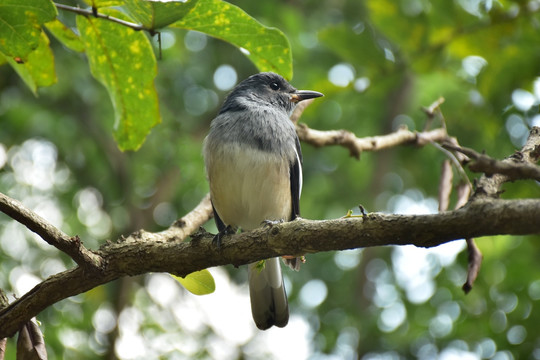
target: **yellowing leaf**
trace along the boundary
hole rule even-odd
[[[45,33],[42,31],[39,41],[38,46],[34,51],[30,52],[26,60],[21,62],[16,62],[13,58],[5,56],[7,61],[23,80],[35,95],[36,94],[37,88],[49,86],[55,83],[57,79],[56,77],[53,54],[49,46],[49,40]]]
[[[63,45],[72,50],[78,52],[84,52],[84,46],[79,36],[76,34],[69,28],[57,19],[52,21],[45,24],[46,28],[50,31],[52,35],[58,39]]]
[[[121,150],[136,150],[141,146],[152,127],[160,122],[157,93],[154,84],[154,79],[157,73],[156,61],[150,42],[144,33],[104,19],[89,17],[77,16],[77,24],[88,58],[92,75],[106,87],[112,100],[115,112],[114,135],[116,142]],[[100,10],[105,14],[133,22],[126,15],[116,10]]]
[[[92,7],[97,8],[119,6],[123,5],[124,1],[122,0],[85,0],[86,3]]]
[[[191,30],[195,30],[226,41],[238,47],[256,66],[261,71],[273,71],[280,74],[288,79],[292,79],[292,56],[289,42],[285,35],[278,29],[267,27],[261,24],[238,7],[220,0],[199,0],[194,9],[182,19],[170,26]]]
[[[165,2],[159,1],[129,0],[126,0],[125,5],[131,16],[141,23],[145,28],[154,30],[161,28],[181,19],[195,6],[198,0],[174,1],[169,1]]]
[[[41,25],[46,22],[53,20],[57,15],[56,8],[50,0],[2,0],[0,3],[0,52],[9,57],[14,57],[26,60],[29,53],[33,50],[37,48],[40,42],[41,30]]]
[[[196,295],[204,295],[212,293],[215,291],[215,283],[213,278],[210,272],[206,269],[200,271],[194,272],[182,278],[171,274],[171,276],[177,280],[185,289]]]

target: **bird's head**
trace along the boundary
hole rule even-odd
[[[251,106],[262,106],[264,107],[271,106],[290,114],[298,102],[308,99],[323,96],[323,94],[319,92],[307,90],[297,90],[291,85],[280,75],[270,72],[264,72],[253,75],[239,83],[231,92],[228,96],[220,112],[228,111],[241,110]]]

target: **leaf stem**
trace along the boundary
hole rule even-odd
[[[76,13],[85,16],[90,16],[105,19],[128,27],[136,31],[146,30],[147,31],[152,32],[152,29],[147,29],[142,25],[130,22],[117,18],[104,14],[97,12],[97,8],[92,8],[91,10],[83,9],[76,7],[69,6],[64,4],[54,3],[57,8],[60,9]]]

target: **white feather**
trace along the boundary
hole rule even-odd
[[[207,170],[213,204],[221,219],[226,224],[235,227],[240,227],[245,230],[251,230],[261,226],[261,222],[265,220],[288,220],[292,207],[290,185],[289,164],[287,160],[278,155],[268,152],[236,145],[226,145],[205,154]]]

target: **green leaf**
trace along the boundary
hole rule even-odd
[[[198,0],[177,1],[170,1],[164,2],[158,1],[136,0],[126,0],[125,5],[131,16],[147,28],[152,30],[161,28],[173,23],[183,18],[186,14],[190,12],[196,4]]]
[[[240,48],[245,55],[253,62],[260,71],[273,71],[280,74],[289,80],[293,76],[291,47],[287,38],[280,30],[264,26],[239,8],[221,0],[200,0],[191,12],[179,21],[171,25],[180,28],[199,31],[228,42]]]
[[[29,53],[33,50],[37,48],[40,42],[41,30],[41,25],[46,22],[53,20],[57,15],[56,8],[51,1],[47,0],[35,1],[37,0],[2,0],[0,3],[0,52],[9,57],[19,58],[23,61],[27,59]]]
[[[215,283],[213,278],[210,272],[206,269],[200,271],[194,272],[182,278],[171,274],[171,276],[177,280],[182,286],[192,293],[196,295],[205,295],[215,292]]]
[[[124,0],[87,0],[83,1],[86,3],[90,6],[97,9],[98,8],[109,7],[116,6],[120,6],[124,4]]]
[[[112,100],[115,112],[114,135],[120,150],[136,150],[141,146],[152,127],[160,122],[157,93],[154,84],[154,79],[157,73],[156,62],[150,42],[144,33],[104,19],[89,17],[77,16],[77,25],[88,56],[91,71],[94,77],[106,87]],[[117,10],[110,9],[101,11],[109,15],[129,21],[133,21]]]
[[[76,34],[69,28],[57,19],[52,21],[45,24],[45,26],[51,33],[56,38],[65,46],[70,49],[77,52],[84,52],[84,46],[79,36]]]
[[[16,62],[12,57],[4,56],[7,61],[23,80],[34,94],[36,94],[37,88],[49,86],[55,83],[57,79],[56,76],[54,62],[54,57],[49,46],[49,40],[45,33],[42,31],[37,48],[29,54],[26,61]]]

